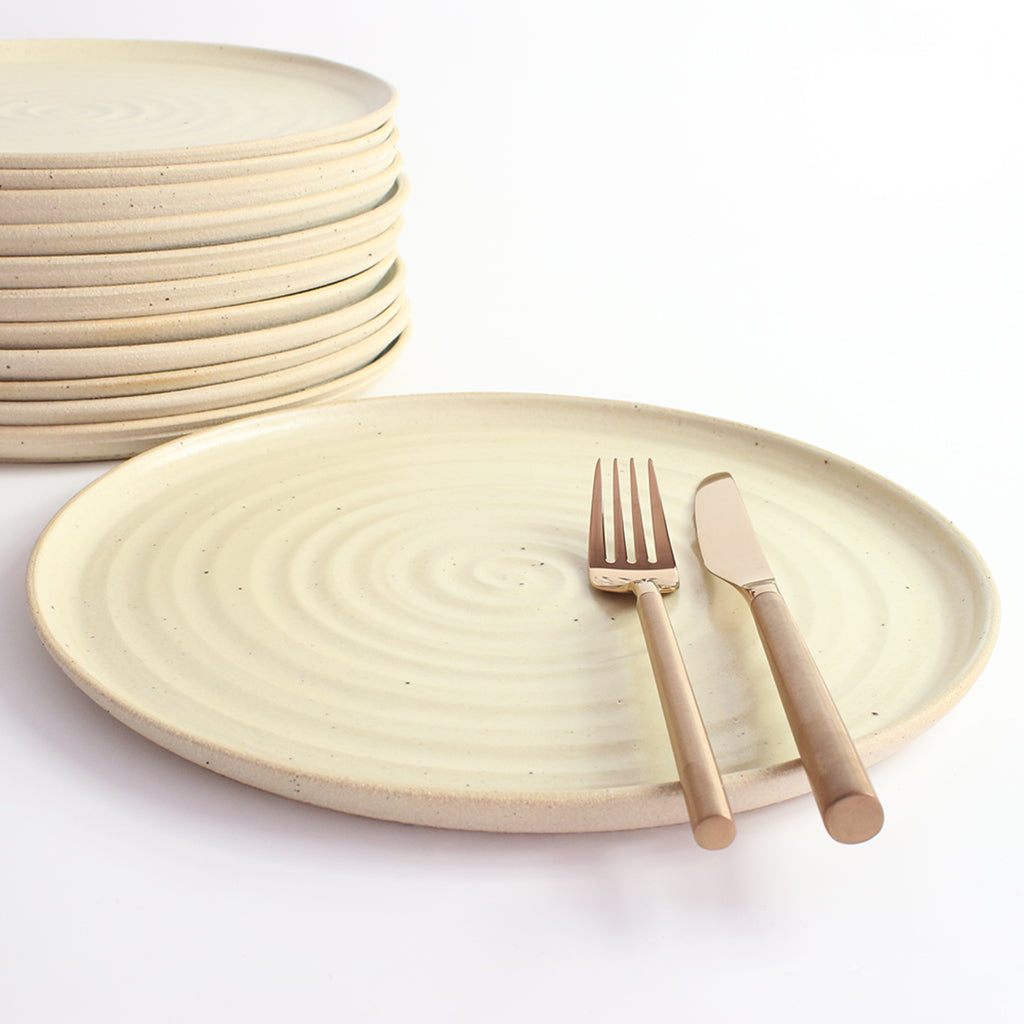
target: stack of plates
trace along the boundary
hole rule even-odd
[[[76,460],[124,457],[195,429],[273,408],[325,402],[362,391],[391,367],[407,339],[409,318],[397,243],[407,191],[392,114],[398,99],[392,87],[370,74],[327,61],[264,50],[183,43],[60,40],[0,42],[0,458],[11,460]]]

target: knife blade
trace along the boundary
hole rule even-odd
[[[694,519],[700,556],[707,570],[737,588],[748,601],[776,686],[825,827],[832,838],[843,843],[861,843],[873,837],[881,829],[885,815],[839,711],[783,597],[759,541],[735,480],[729,473],[717,473],[700,482],[694,500]]]

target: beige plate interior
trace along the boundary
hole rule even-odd
[[[668,602],[734,808],[739,812],[805,792],[807,786],[743,599],[704,572],[693,555],[692,498],[699,479],[721,469],[734,473],[783,587],[867,763],[874,763],[924,730],[954,705],[981,670],[995,641],[999,605],[986,569],[970,543],[937,513],[892,483],[820,450],[751,428],[674,411],[603,401],[537,396],[437,395],[360,401],[245,420],[158,448],[113,470],[72,501],[42,535],[28,572],[31,606],[42,638],[59,664],[94,699],[133,729],[202,766],[287,797],[368,816],[447,827],[507,831],[606,830],[680,822],[686,816],[638,621],[629,599],[590,590],[585,565],[590,482],[596,457],[654,457],[681,568],[682,587]]]
[[[247,47],[156,41],[64,39],[0,41],[0,98],[5,108],[3,153],[0,166],[19,168],[44,167],[110,167],[235,159],[301,150],[356,138],[382,126],[391,116],[398,99],[394,88],[371,74],[322,59]]]

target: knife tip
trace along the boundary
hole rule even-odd
[[[717,472],[704,478],[698,486],[698,490],[706,486],[721,480],[727,479],[731,480],[733,479],[731,473],[727,472]]]

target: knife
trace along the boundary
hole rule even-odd
[[[883,810],[843,720],[782,595],[760,545],[736,483],[730,473],[718,473],[704,479],[697,489],[694,504],[694,518],[700,555],[708,571],[736,587],[748,600],[790,727],[826,829],[833,839],[843,843],[860,843],[876,835],[883,825]]]

